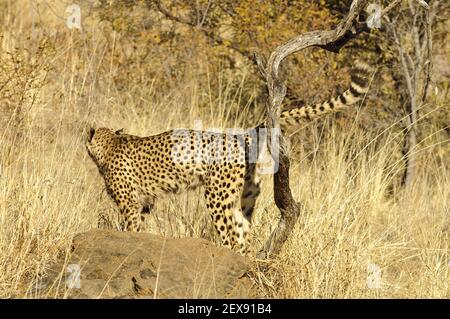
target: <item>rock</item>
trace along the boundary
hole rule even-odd
[[[217,247],[212,243],[203,239],[191,238],[171,239],[147,233],[120,232],[96,229],[77,235],[73,241],[72,252],[68,261],[62,261],[52,268],[53,278],[47,280],[54,283],[53,287],[59,286],[58,293],[70,298],[233,298],[249,298],[253,297],[251,281],[246,275],[249,269],[249,260],[226,248]],[[72,278],[72,288],[63,287],[68,278]],[[76,269],[80,269],[80,280],[77,281]],[[65,279],[67,272],[72,274]]]

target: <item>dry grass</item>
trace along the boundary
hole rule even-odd
[[[2,1],[0,5],[8,12],[1,22],[0,45],[4,69],[0,77],[2,81],[9,74],[15,74],[14,82],[9,82],[13,95],[0,95],[0,267],[0,297],[35,297],[30,283],[43,274],[51,263],[68,248],[74,234],[96,227],[117,228],[115,208],[104,191],[104,186],[93,164],[87,156],[83,143],[86,126],[92,124],[126,129],[131,134],[148,135],[172,128],[194,126],[196,120],[202,120],[204,128],[241,126],[245,123],[257,123],[260,108],[253,98],[242,99],[248,75],[245,70],[237,77],[225,71],[200,80],[195,70],[205,68],[200,57],[193,57],[192,67],[172,90],[162,92],[157,83],[163,74],[148,79],[145,73],[130,75],[144,78],[145,86],[136,86],[125,92],[118,90],[112,79],[117,71],[111,59],[117,48],[104,37],[101,24],[92,18],[85,21],[85,33],[66,30],[63,23],[51,11],[42,9],[37,22],[38,30],[59,30],[49,38],[55,43],[44,43],[42,51],[36,48],[43,34],[30,39],[31,22],[29,2]],[[407,192],[396,188],[395,178],[401,173],[401,164],[398,160],[398,140],[390,130],[380,134],[359,131],[354,123],[349,123],[345,132],[331,130],[317,136],[313,156],[297,146],[297,157],[293,162],[291,186],[295,197],[304,206],[299,223],[279,259],[268,262],[270,271],[265,275],[256,269],[254,279],[264,297],[293,298],[385,298],[450,297],[449,246],[450,179],[449,168],[436,154],[448,140],[436,141],[419,145],[420,165],[416,183]],[[201,194],[199,190],[159,202],[147,226],[148,231],[179,237],[190,236],[214,239]],[[270,175],[263,178],[263,191],[258,201],[252,235],[255,244],[263,244],[278,216],[273,202]],[[368,268],[371,263],[381,268],[381,289],[367,288]],[[64,14],[64,6],[56,0],[52,9]],[[210,84],[213,80],[219,84],[218,92],[212,92]],[[22,59],[12,63],[7,51]],[[437,101],[436,108],[445,107]]]

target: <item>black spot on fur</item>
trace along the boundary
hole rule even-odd
[[[330,107],[330,109],[334,109],[335,106],[333,101],[331,100],[329,101],[328,102],[328,103]]]

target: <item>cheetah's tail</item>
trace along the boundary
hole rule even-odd
[[[301,120],[309,120],[317,118],[326,114],[346,108],[356,103],[362,99],[368,91],[371,73],[371,69],[369,65],[360,61],[356,61],[351,73],[351,83],[349,89],[340,95],[324,102],[313,105],[306,105],[288,110],[282,111],[280,118],[280,127],[289,127],[299,125]]]

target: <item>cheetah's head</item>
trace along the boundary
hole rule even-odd
[[[86,147],[89,155],[96,164],[101,173],[106,163],[108,153],[111,149],[115,143],[116,138],[120,131],[114,131],[110,129],[106,128],[101,128],[95,129],[91,127],[89,130],[86,143]]]

